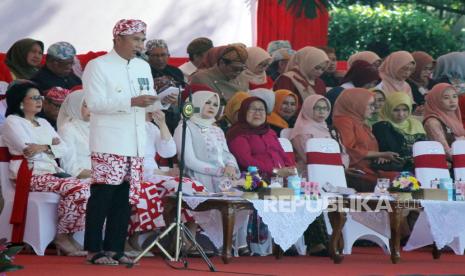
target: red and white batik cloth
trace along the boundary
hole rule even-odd
[[[163,204],[163,197],[174,195],[176,193],[179,181],[179,177],[166,177],[166,178],[156,183],[148,182],[141,182],[141,193],[139,197],[139,202],[137,205],[133,205],[129,230],[129,234],[133,234],[135,232],[142,232],[149,231],[166,226],[163,216],[164,209]],[[195,192],[201,192],[205,190],[203,185],[184,176],[183,181],[183,192],[186,194],[192,194]],[[189,221],[193,221],[193,216],[189,211],[183,208],[182,211],[182,219],[184,222]]]
[[[31,179],[30,188],[30,192],[52,192],[57,194],[61,197],[58,206],[58,218],[57,233],[73,233],[83,231],[85,226],[85,217],[87,202],[90,195],[90,182],[72,177],[68,178],[60,178],[56,177],[51,174],[46,174],[42,175],[33,175]]]
[[[91,152],[92,176],[92,184],[98,184],[119,185],[126,180],[130,184],[129,201],[132,206],[139,202],[139,198],[143,173],[143,157],[131,157],[112,154]]]

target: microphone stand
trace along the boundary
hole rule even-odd
[[[189,89],[189,101],[184,101],[184,103],[180,100],[178,101],[182,117],[183,126],[182,127],[181,153],[179,165],[179,178],[178,187],[176,195],[176,218],[175,222],[171,223],[166,230],[161,233],[148,247],[135,258],[133,264],[128,264],[127,267],[130,268],[134,266],[145,254],[155,246],[159,248],[162,253],[166,256],[169,261],[176,262],[182,260],[185,268],[188,266],[187,262],[184,258],[180,257],[181,249],[185,238],[190,241],[201,256],[209,268],[210,272],[215,272],[216,268],[215,267],[206,254],[201,246],[196,242],[195,237],[184,224],[181,220],[181,213],[183,193],[182,188],[185,164],[185,147],[187,120],[194,114],[194,108],[192,104],[192,91]],[[173,229],[175,232],[175,253],[173,257],[160,243],[160,240],[170,233]],[[182,231],[184,235],[180,235]],[[179,94],[181,96],[181,90]]]

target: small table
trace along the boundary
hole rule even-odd
[[[402,210],[421,210],[422,208],[419,201],[411,200],[399,200],[377,199],[356,198],[344,197],[333,198],[332,206],[330,203],[330,209],[334,210],[328,213],[333,231],[330,242],[330,255],[334,263],[338,264],[342,262],[344,258],[342,253],[343,243],[342,230],[346,221],[346,212],[353,211],[372,211],[382,204],[385,209],[389,210],[391,237],[389,241],[391,254],[391,262],[394,264],[398,263],[400,259],[400,240],[401,236],[400,229],[400,225],[402,218]],[[435,259],[439,258],[440,253],[437,248],[433,248],[433,256]],[[357,200],[358,200],[364,203],[362,204],[353,203]]]
[[[181,207],[194,211],[198,211],[219,210],[222,216],[223,230],[223,250],[222,259],[225,264],[229,263],[232,256],[231,252],[232,248],[233,232],[235,220],[235,212],[242,210],[254,210],[253,204],[245,199],[239,198],[228,198],[227,200],[215,198],[210,198],[199,204],[195,208],[191,208],[184,200]],[[165,212],[169,217],[169,221],[173,221],[173,208],[175,211],[176,201],[176,197],[166,197]]]

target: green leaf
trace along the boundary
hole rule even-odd
[[[23,266],[17,265],[0,265],[0,272],[9,272],[19,270],[24,268]]]
[[[11,247],[10,247],[5,251],[2,253],[11,257],[17,255],[23,248],[23,246],[13,246]]]

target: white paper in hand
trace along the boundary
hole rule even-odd
[[[171,86],[162,91],[163,92],[158,93],[158,95],[161,101],[163,101],[164,98],[171,95],[175,95],[177,97],[179,94],[179,88]]]

